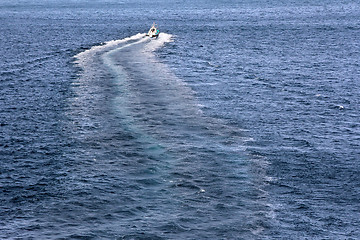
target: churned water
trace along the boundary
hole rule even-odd
[[[154,0],[62,1],[2,0],[0,7],[0,239],[360,239],[360,214],[360,3],[351,0],[289,1],[170,1]],[[156,40],[144,36],[154,20],[162,31]]]

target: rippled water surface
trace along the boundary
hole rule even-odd
[[[68,0],[40,2],[28,0],[4,0],[0,4],[0,191],[0,239],[297,239],[360,239],[360,167],[360,41],[360,4],[355,1],[247,1],[237,2],[220,0],[204,1],[145,1],[141,0],[105,1]],[[155,20],[161,32],[157,39],[150,39],[144,35]]]

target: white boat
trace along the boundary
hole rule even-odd
[[[152,26],[146,35],[147,36],[149,36],[151,38],[156,38],[158,37],[160,32],[159,31],[157,28],[155,23],[154,22]]]

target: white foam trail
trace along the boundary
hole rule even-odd
[[[152,41],[145,47],[144,52],[152,52],[161,47],[166,43],[174,41],[173,40],[173,35],[166,33],[160,33],[157,39],[152,39]]]
[[[104,53],[102,57],[105,61],[106,57],[107,57],[114,53],[119,51],[123,49],[131,46],[134,45],[141,43],[148,40],[147,38],[144,38],[140,40],[132,43],[127,44],[123,46],[119,47],[109,50],[105,53]],[[109,65],[109,60],[107,62],[108,64],[106,65]]]
[[[101,45],[91,47],[91,48],[80,53],[74,56],[75,60],[75,63],[81,66],[83,65],[96,54],[101,51],[111,50],[113,48],[117,47],[119,44],[124,43],[131,40],[137,40],[145,36],[145,33],[139,33],[137,34],[123,39],[115,40],[108,41]]]
[[[100,45],[94,46],[82,52],[81,52],[74,56],[75,59],[74,63],[80,65],[78,66],[83,66],[90,61],[92,60],[95,55],[101,52],[110,52],[111,50],[115,50],[120,44],[125,43],[132,40],[138,40],[145,37],[147,35],[144,33],[139,33],[132,36],[123,39],[107,41]],[[163,46],[164,44],[168,42],[172,42],[173,35],[166,33],[160,33],[157,39],[151,39],[151,40],[146,46],[143,51],[144,52],[152,52]]]

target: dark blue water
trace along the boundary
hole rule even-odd
[[[0,7],[0,239],[360,239],[360,207],[360,4],[356,1],[245,1],[237,2],[221,0],[203,1],[145,1],[141,0],[107,1],[60,1],[2,0]],[[154,20],[162,31],[158,39],[151,40],[144,36]]]

